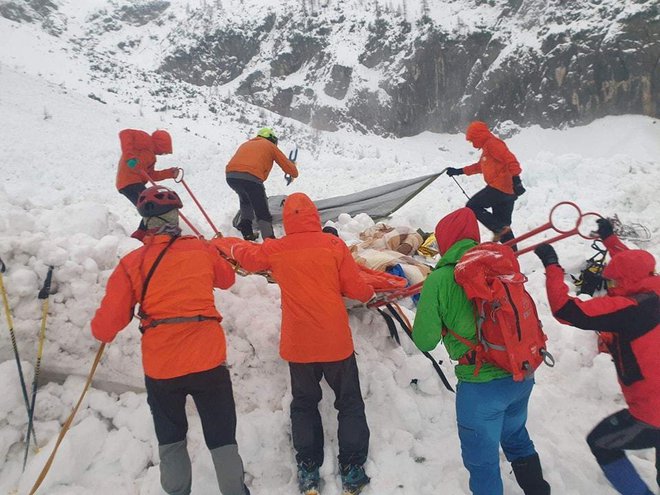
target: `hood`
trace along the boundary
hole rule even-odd
[[[605,268],[603,272],[603,277],[607,279],[615,282],[615,286],[607,291],[613,295],[624,295],[638,293],[649,277],[652,277],[655,269],[655,259],[653,255],[646,251],[642,250],[627,250],[616,254]]]
[[[469,239],[479,243],[480,241],[480,235],[476,217],[474,213],[471,209],[464,207],[449,214],[440,220],[435,229],[435,235],[440,255],[445,254],[453,244],[460,240]]]
[[[487,125],[483,122],[479,121],[475,121],[470,124],[467,129],[466,134],[466,140],[470,141],[475,148],[482,148],[486,141],[494,136],[489,130]]]
[[[303,193],[295,193],[288,196],[284,202],[283,213],[283,223],[286,235],[295,233],[308,232],[321,232],[321,223],[317,207],[307,195]]]
[[[154,153],[157,155],[172,154],[172,142],[170,134],[164,130],[156,130],[151,136],[153,141]]]

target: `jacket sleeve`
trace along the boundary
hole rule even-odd
[[[111,342],[119,332],[129,324],[133,317],[134,307],[137,302],[135,298],[131,282],[122,261],[113,272],[108,280],[105,295],[91,322],[91,330],[94,337],[98,340],[107,343]]]
[[[250,272],[257,272],[271,269],[269,258],[263,249],[264,244],[256,244],[236,238],[226,237],[212,240],[211,242],[227,256],[232,259],[237,261],[241,267]]]
[[[510,151],[504,142],[498,139],[490,139],[485,145],[484,150],[498,162],[504,164],[511,176],[519,176],[522,170],[518,161],[514,154]]]
[[[564,270],[557,264],[546,267],[546,286],[549,303],[553,314],[557,320],[565,324],[588,330],[603,331],[616,333],[623,332],[635,325],[639,319],[637,302],[631,298],[620,296],[607,296],[597,297],[584,301],[569,295],[569,290],[564,281]]]
[[[235,283],[235,272],[232,266],[226,260],[221,257],[219,249],[214,246],[210,245],[209,248],[214,264],[214,287],[222,289],[227,289]]]
[[[341,291],[342,295],[352,299],[358,300],[362,302],[367,302],[374,294],[374,290],[372,286],[366,283],[360,274],[360,270],[358,265],[353,258],[348,248],[344,242],[337,238],[341,251],[341,260],[339,268],[339,275]]]
[[[469,176],[470,175],[481,174],[482,170],[480,161],[477,162],[471,165],[466,166],[462,169],[465,174]]]
[[[274,160],[280,167],[284,172],[290,175],[295,178],[299,175],[296,165],[285,156],[279,148],[275,145],[273,145],[274,151]]]
[[[158,170],[152,169],[149,171],[147,171],[151,179],[157,182],[163,180],[172,178],[170,171],[166,169],[164,170]]]
[[[616,254],[629,249],[619,238],[616,234],[613,234],[608,237],[602,241],[607,250],[610,252],[611,256],[613,256]]]
[[[412,337],[415,344],[421,351],[428,351],[432,350],[437,346],[441,339],[442,333],[442,329],[444,325],[439,304],[439,289],[438,285],[432,282],[427,277],[427,282],[424,283],[417,306],[416,314],[413,325]]]

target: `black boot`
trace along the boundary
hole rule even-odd
[[[243,219],[238,223],[237,227],[240,231],[244,239],[244,240],[253,241],[258,238],[258,234],[254,233],[252,227],[252,221],[248,219]]]
[[[544,479],[538,453],[534,455],[518,459],[511,463],[515,477],[519,485],[522,489],[525,495],[550,495],[551,491],[550,486]]]

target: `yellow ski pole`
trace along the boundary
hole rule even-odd
[[[30,408],[27,390],[16,340],[13,325],[13,321],[8,301],[7,293],[5,287],[3,279],[3,273],[7,270],[4,262],[0,258],[0,292],[2,295],[4,309],[11,341],[17,366],[20,383],[28,416]],[[31,432],[35,447],[35,449],[38,444],[33,426],[28,432]],[[29,433],[28,435],[28,442],[29,440]]]
[[[43,349],[45,338],[46,324],[48,309],[49,297],[52,278],[53,268],[51,265],[48,270],[44,284],[37,297],[42,300],[42,312],[40,333],[39,338],[37,355],[32,386],[32,399],[28,415],[28,433],[33,427],[33,422],[40,369],[40,366],[43,353]],[[29,450],[30,439],[28,434],[24,456],[23,469],[24,471],[27,461]]]

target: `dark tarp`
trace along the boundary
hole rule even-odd
[[[404,205],[431,183],[445,171],[440,172],[411,179],[399,181],[343,196],[314,201],[319,211],[322,223],[336,220],[341,213],[346,213],[353,216],[359,213],[367,213],[374,221],[387,217]],[[274,224],[282,222],[282,208],[286,195],[268,197],[269,207]],[[233,225],[236,227],[240,219],[240,213],[237,213],[233,220]]]

